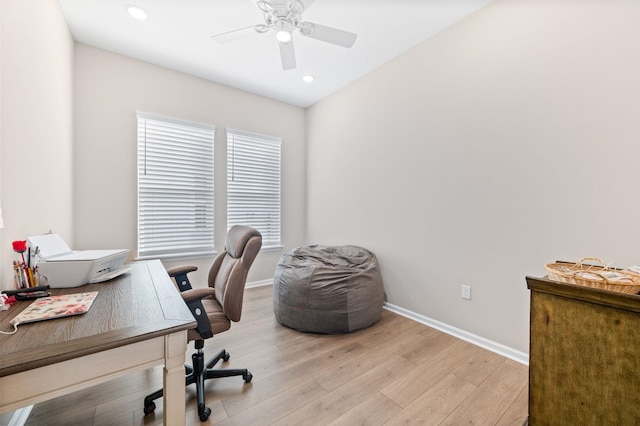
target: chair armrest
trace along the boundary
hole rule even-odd
[[[215,294],[215,288],[199,288],[197,289],[190,289],[182,291],[181,294],[186,304],[197,322],[196,330],[203,340],[213,336],[213,331],[202,302],[202,299],[211,296]]]
[[[176,275],[189,273],[190,272],[196,271],[199,269],[195,266],[187,265],[183,266],[179,266],[168,269],[167,270],[168,275],[172,277],[175,277]]]
[[[175,280],[179,290],[181,293],[188,290],[192,290],[192,287],[189,280],[188,273],[199,270],[196,266],[186,265],[188,266],[180,266],[171,268],[167,270],[168,275]]]
[[[205,288],[201,288],[182,291],[181,295],[184,300],[188,302],[194,300],[200,300],[206,297],[213,296],[215,295],[215,289],[209,287]]]

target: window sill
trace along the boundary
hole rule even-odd
[[[136,261],[140,261],[157,259],[169,261],[177,261],[194,259],[209,258],[215,257],[219,253],[216,251],[206,253],[187,253],[169,254],[153,256],[139,256],[133,259]],[[259,252],[267,252],[282,251],[284,245],[271,245],[269,246],[263,246]]]
[[[209,258],[215,257],[219,252],[213,251],[214,252],[202,253],[185,253],[171,254],[152,256],[139,256],[134,259],[135,261],[139,261],[157,259],[169,261],[177,261],[194,259]]]

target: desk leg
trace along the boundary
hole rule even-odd
[[[164,403],[163,413],[164,425],[180,425],[184,426],[186,421],[185,404],[185,370],[184,366],[185,354],[187,347],[187,331],[183,331],[165,336],[165,361],[163,373],[163,386],[164,390],[163,405]]]

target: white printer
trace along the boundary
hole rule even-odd
[[[48,285],[52,288],[63,288],[76,287],[91,283],[102,282],[119,276],[129,271],[130,267],[122,266],[129,253],[129,249],[103,250],[88,250],[72,251],[59,234],[46,234],[27,238],[31,248],[39,252],[37,264],[40,275],[46,277]]]

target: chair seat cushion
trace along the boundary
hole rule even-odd
[[[274,279],[274,311],[276,318],[281,324],[301,331],[323,333],[346,333],[367,327],[379,321],[384,301],[384,291],[377,261],[375,255],[362,247],[352,246],[330,246],[313,245],[297,248],[283,255],[277,264]]]

